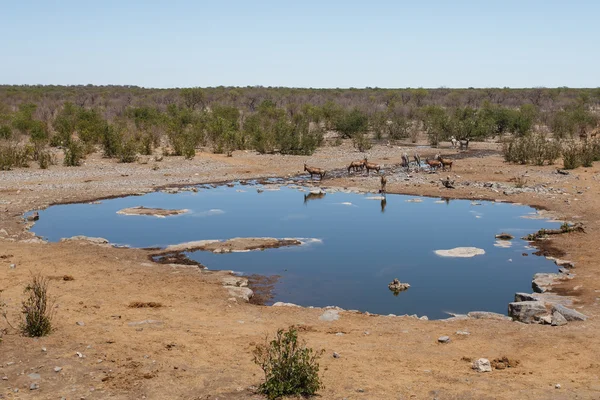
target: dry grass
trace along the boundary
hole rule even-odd
[[[131,302],[128,307],[131,308],[158,308],[162,307],[162,304],[158,302],[144,302],[134,301],[136,302]]]

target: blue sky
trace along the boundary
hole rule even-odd
[[[526,87],[543,86],[600,87],[600,1],[506,0],[339,1],[335,0],[275,1],[112,0],[98,1],[78,0],[0,0],[0,84],[127,84],[147,87],[236,86],[254,85],[300,87]]]

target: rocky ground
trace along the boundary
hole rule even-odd
[[[600,398],[599,319],[600,266],[597,261],[600,206],[598,198],[600,167],[580,168],[563,176],[555,166],[534,167],[504,164],[495,143],[472,143],[467,153],[444,147],[438,150],[411,146],[376,146],[368,152],[369,161],[382,164],[388,178],[387,192],[394,193],[518,202],[544,208],[561,220],[584,223],[585,231],[556,235],[541,244],[541,252],[571,261],[564,269],[560,280],[537,277],[545,295],[569,297],[569,307],[589,317],[586,321],[569,320],[565,325],[524,324],[481,313],[439,321],[364,314],[334,309],[259,306],[247,303],[247,282],[224,271],[217,272],[179,263],[152,263],[150,250],[114,248],[106,244],[77,240],[47,244],[36,239],[25,229],[32,223],[22,219],[25,212],[57,203],[92,201],[100,198],[147,192],[165,187],[265,177],[291,177],[301,173],[304,162],[330,171],[320,186],[378,191],[379,177],[344,172],[349,162],[365,157],[347,143],[337,147],[325,147],[311,157],[270,155],[259,156],[253,152],[235,152],[232,158],[200,152],[192,162],[166,156],[160,163],[150,158],[135,164],[119,164],[94,155],[78,168],[55,166],[45,171],[32,168],[0,173],[0,287],[10,324],[18,326],[23,290],[35,272],[50,277],[50,290],[56,299],[56,325],[54,333],[41,339],[25,338],[1,320],[0,328],[8,328],[0,345],[0,398],[79,399],[166,399],[238,399],[259,398],[252,389],[261,382],[262,372],[251,360],[252,349],[279,328],[296,325],[311,348],[326,350],[320,364],[325,388],[320,392],[324,399],[474,399],[489,398],[582,399]],[[452,172],[405,172],[396,167],[404,151],[416,151],[424,158],[439,152],[455,160]],[[444,188],[439,180],[450,176],[455,189]],[[534,295],[523,293],[522,302],[537,302]]]

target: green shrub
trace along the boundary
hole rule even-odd
[[[190,160],[194,158],[196,154],[196,142],[195,138],[191,135],[190,136],[189,134],[184,137],[183,142],[182,154],[185,159]]]
[[[564,168],[567,169],[574,169],[580,166],[582,161],[581,160],[581,152],[579,146],[574,142],[570,142],[563,150],[562,152]]]
[[[56,159],[54,155],[47,151],[41,151],[38,153],[37,160],[40,169],[46,169],[50,166],[52,165],[56,165]]]
[[[296,329],[292,327],[287,331],[278,330],[276,338],[270,341],[266,340],[265,344],[257,346],[253,353],[253,361],[260,366],[265,375],[265,380],[258,389],[270,399],[275,399],[282,396],[295,395],[309,396],[317,393],[323,386],[318,374],[319,368],[318,359],[323,352],[315,352],[310,348],[306,347],[305,343],[299,343]]]
[[[75,140],[71,140],[67,147],[64,148],[65,157],[63,163],[66,166],[79,166],[81,163],[81,161],[84,157],[84,148],[81,143]]]
[[[30,150],[28,147],[18,146],[9,142],[8,144],[0,145],[0,170],[10,170],[14,167],[28,167],[31,156]]]
[[[117,157],[120,153],[122,145],[122,135],[118,132],[116,128],[110,125],[106,124],[103,130],[102,135],[101,141],[103,149],[104,157],[111,158]]]
[[[137,152],[138,145],[136,141],[132,138],[124,141],[120,146],[118,154],[119,162],[124,163],[131,163],[136,161],[138,157]]]
[[[31,283],[25,288],[26,300],[22,302],[22,312],[24,316],[24,320],[21,325],[21,330],[24,335],[32,337],[39,337],[48,335],[52,330],[52,320],[54,316],[54,305],[52,300],[48,295],[48,279],[39,275],[35,275],[32,279]]]
[[[155,140],[153,136],[149,133],[147,133],[142,136],[140,143],[140,150],[139,150],[142,155],[152,155],[153,149],[153,145]]]
[[[2,126],[0,126],[0,139],[10,139],[12,136],[12,131],[10,127],[6,125]]]
[[[354,147],[360,151],[360,152],[364,152],[372,148],[372,144],[368,137],[367,136],[360,133],[356,133],[352,138]]]
[[[503,143],[503,154],[505,161],[513,163],[541,165],[547,164],[552,165],[560,155],[561,149],[561,143],[556,141],[548,141],[544,135],[539,133],[535,134],[531,133],[520,137],[516,137]]]

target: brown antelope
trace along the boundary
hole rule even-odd
[[[359,160],[361,161],[353,161],[348,167],[348,172],[349,174],[352,168],[356,173],[359,169],[362,170],[363,170],[365,166],[365,161],[363,160]]]
[[[442,163],[440,161],[436,160],[429,160],[427,157],[425,161],[432,171],[435,171],[442,166]]]
[[[387,178],[386,178],[385,174],[382,174],[380,180],[381,186],[380,193],[385,195],[386,193]]]
[[[367,171],[367,174],[369,174],[370,170],[374,170],[378,172],[380,171],[380,166],[377,164],[368,162],[367,158],[365,157],[364,161],[364,165]]]
[[[320,180],[322,180],[324,177],[326,173],[326,171],[324,169],[306,166],[308,165],[305,162],[304,164],[304,171],[307,171],[311,176],[311,180],[312,180],[314,175],[316,175],[320,176]]]
[[[453,160],[449,159],[442,158],[441,155],[437,154],[435,159],[441,162],[442,166],[442,170],[445,171],[447,166],[451,172],[452,168]]]

